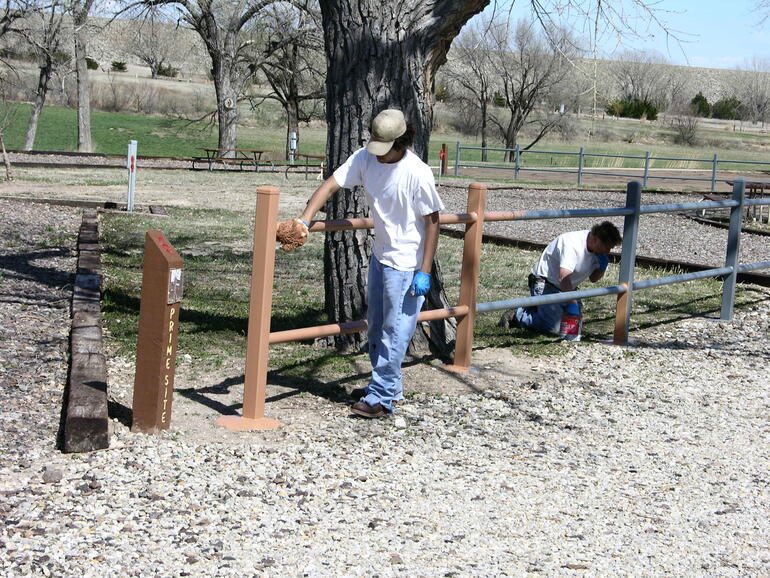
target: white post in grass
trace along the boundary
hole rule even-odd
[[[127,209],[128,212],[132,212],[134,207],[134,199],[136,180],[136,165],[137,141],[131,140],[128,146],[127,166],[128,170],[128,186]]]

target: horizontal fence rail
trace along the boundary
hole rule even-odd
[[[505,309],[543,305],[617,294],[613,343],[627,344],[633,295],[635,291],[712,277],[723,277],[721,320],[732,320],[737,272],[770,268],[770,262],[739,264],[739,257],[742,211],[749,203],[745,198],[745,181],[736,180],[731,199],[698,203],[682,203],[641,205],[642,184],[636,181],[628,183],[625,206],[612,208],[486,212],[486,186],[477,182],[469,186],[467,212],[440,215],[440,224],[465,224],[459,298],[457,306],[420,312],[418,321],[432,321],[450,318],[457,319],[454,361],[447,369],[466,372],[470,367],[475,315]],[[476,302],[479,279],[482,237],[484,221],[505,221],[609,216],[624,216],[619,278],[617,285],[481,303]],[[368,328],[366,320],[361,320],[274,332],[270,332],[277,218],[278,192],[275,187],[260,187],[257,197],[244,391],[243,416],[222,416],[216,423],[235,430],[267,429],[279,426],[280,422],[264,417],[269,345],[364,331]],[[639,220],[642,215],[683,211],[704,208],[731,210],[724,266],[683,274],[636,282],[634,276]],[[365,229],[373,227],[373,220],[365,217],[339,220],[313,221],[308,229],[313,232]],[[770,199],[754,199],[752,205],[770,205]]]
[[[491,169],[512,172],[514,179],[519,179],[523,172],[576,174],[576,184],[582,185],[585,176],[605,176],[632,179],[642,179],[642,186],[646,187],[651,179],[660,179],[709,183],[710,192],[716,192],[717,183],[729,183],[728,178],[719,178],[719,171],[730,165],[741,167],[755,166],[757,170],[770,170],[770,162],[738,159],[720,159],[717,153],[708,158],[689,158],[665,156],[653,156],[649,151],[642,155],[630,155],[586,152],[583,146],[578,151],[558,151],[523,149],[517,145],[515,148],[483,147],[463,145],[457,140],[455,149],[454,176],[460,176],[462,168]],[[711,172],[710,177],[660,175],[653,173],[654,170],[677,170],[678,167],[662,167],[653,165],[670,162],[679,163],[696,164],[698,169]],[[510,162],[498,165],[493,162],[462,160],[463,151],[475,151],[484,159],[490,153],[502,153]],[[639,166],[620,166],[617,170],[609,171],[600,166],[588,166],[591,159],[614,159],[636,162]],[[556,166],[539,162],[543,157],[559,158],[574,157],[576,166]]]

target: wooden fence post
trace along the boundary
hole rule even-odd
[[[215,423],[231,430],[265,430],[277,428],[283,424],[279,421],[264,416],[269,349],[269,342],[275,258],[275,249],[279,194],[278,187],[264,186],[257,190],[253,246],[252,269],[244,385],[244,392],[242,416],[233,415],[221,416]]]
[[[475,220],[467,224],[464,237],[463,256],[461,273],[459,305],[468,307],[467,314],[459,318],[457,326],[455,352],[452,366],[447,364],[446,369],[460,372],[469,371],[473,341],[476,301],[481,259],[480,254],[482,243],[487,187],[482,183],[472,183],[469,187],[468,196],[467,213],[475,216]]]

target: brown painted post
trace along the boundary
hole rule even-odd
[[[616,305],[616,315],[614,332],[613,337],[613,345],[627,345],[626,337],[628,333],[628,329],[626,325],[628,317],[627,313],[629,301],[629,289],[628,284],[624,283],[619,284],[627,289],[626,291],[618,294]]]
[[[460,293],[458,305],[468,307],[468,313],[457,321],[456,342],[453,364],[446,366],[446,369],[461,372],[468,371],[471,360],[477,291],[480,271],[480,263],[487,187],[482,183],[472,183],[469,187],[468,196],[467,213],[477,216],[475,220],[467,224],[464,237],[463,257],[461,270]]]
[[[182,259],[160,230],[151,230],[146,233],[145,241],[135,379],[133,397],[133,431],[152,433],[169,428],[170,423],[179,320],[179,312],[182,293]]]
[[[440,175],[446,175],[448,169],[447,150],[447,146],[445,143],[441,145],[439,156],[440,156]]]
[[[264,186],[257,189],[256,212],[254,231],[251,286],[244,385],[243,416],[232,415],[219,418],[216,423],[230,430],[262,430],[273,429],[282,425],[280,421],[264,417],[268,365],[270,324],[271,317],[279,191],[277,187]]]

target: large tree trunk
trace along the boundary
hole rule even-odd
[[[39,118],[47,96],[48,86],[53,70],[53,65],[50,56],[46,55],[44,63],[40,68],[38,85],[31,113],[28,124],[24,147],[24,150],[29,151],[33,150]]]
[[[482,162],[488,161],[488,151],[486,150],[487,144],[487,135],[488,113],[488,106],[486,92],[482,92],[481,107],[481,136],[482,158]]]
[[[74,38],[74,51],[77,91],[77,151],[82,152],[91,152],[92,148],[90,114],[90,94],[89,77],[86,59],[87,38],[86,23],[88,14],[86,9],[80,9],[73,12]]]
[[[235,67],[237,66],[236,59],[235,36],[227,35],[224,41],[224,46],[219,46],[216,38],[212,40],[209,51],[212,61],[212,73],[216,96],[217,104],[218,134],[218,147],[222,149],[231,149],[236,148],[237,138],[237,119],[238,115],[237,106],[240,80]],[[235,153],[225,153],[226,156]]]
[[[433,98],[431,90],[436,69],[445,62],[450,43],[465,23],[488,4],[488,0],[441,0],[427,1],[409,0],[394,4],[371,0],[321,0],[327,67],[327,171],[331,172],[368,140],[371,120],[379,111],[390,107],[402,109],[416,131],[414,151],[426,160],[432,121]],[[343,322],[366,318],[366,283],[372,240],[369,231],[327,232],[325,243],[325,289],[327,314],[332,322]],[[362,190],[343,190],[327,203],[327,218],[335,219],[366,216],[368,212]],[[447,344],[454,336],[452,323],[436,322],[428,333],[442,356],[447,356]],[[425,308],[446,307],[438,268],[433,267],[438,276],[426,301]],[[351,334],[339,337],[337,344],[341,349],[363,345],[364,335]]]

